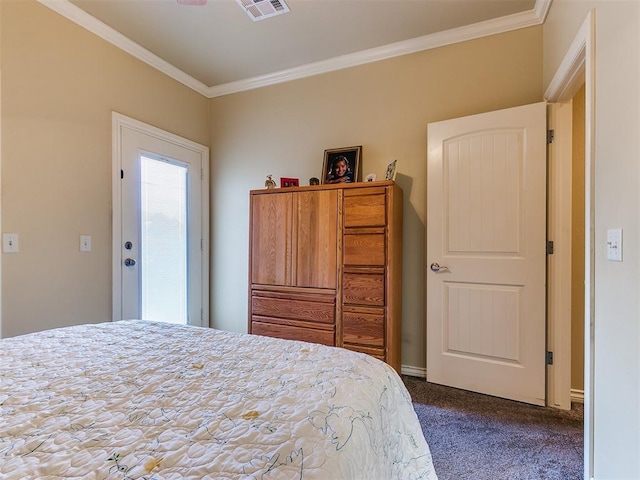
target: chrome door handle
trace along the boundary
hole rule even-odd
[[[124,265],[128,267],[134,266],[136,263],[136,261],[135,260],[131,258],[128,258],[124,260]]]
[[[435,272],[433,273],[438,273],[442,271],[446,271],[450,270],[445,266],[441,266],[437,263],[432,263],[430,266],[431,271]]]

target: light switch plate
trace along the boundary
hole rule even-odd
[[[90,252],[91,250],[91,240],[92,240],[90,235],[80,235],[80,251],[83,252]]]
[[[622,229],[608,229],[607,232],[607,260],[612,261],[622,262]]]
[[[3,253],[18,253],[19,249],[18,234],[16,233],[3,233]]]

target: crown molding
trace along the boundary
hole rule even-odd
[[[211,98],[259,88],[317,75],[457,43],[542,24],[546,18],[552,0],[537,0],[532,10],[420,37],[297,67],[237,81],[211,86],[207,86],[90,15],[66,0],[36,0],[42,4],[172,78],[206,97]]]
[[[533,11],[534,10],[538,18],[539,18],[540,24],[543,24],[546,20],[549,10],[551,6],[552,0],[536,0]]]
[[[551,0],[537,0],[535,9],[465,26],[412,39],[329,59],[260,76],[210,87],[208,94],[209,98],[240,92],[330,72],[435,48],[528,27],[543,24],[540,14],[546,16]],[[542,4],[547,6],[536,8]]]

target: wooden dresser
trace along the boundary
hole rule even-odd
[[[402,299],[401,293],[402,241],[402,191],[393,181],[256,190],[250,191],[249,333],[320,343],[360,351],[384,360],[400,372]]]

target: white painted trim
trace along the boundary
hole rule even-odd
[[[158,128],[125,116],[116,112],[112,112],[112,286],[112,321],[121,320],[122,307],[120,294],[122,285],[120,274],[121,264],[121,239],[122,235],[121,222],[122,207],[121,202],[122,189],[120,178],[120,172],[122,168],[122,131],[125,127],[193,151],[200,154],[202,160],[201,185],[201,245],[202,249],[201,298],[202,318],[200,322],[202,326],[209,327],[209,231],[209,205],[210,201],[209,182],[209,148],[205,146]]]
[[[595,8],[589,12],[584,23],[589,25],[584,34],[585,52],[585,127],[585,276],[585,351],[584,355],[585,375],[584,383],[585,399],[584,405],[585,445],[584,455],[585,461],[585,476],[595,477],[595,459],[594,406],[595,364],[594,360],[595,348],[595,131],[596,121],[595,112],[596,102],[595,93],[596,69],[595,65],[596,59],[596,27]]]
[[[403,365],[401,367],[401,374],[421,378],[426,378],[426,368],[417,367],[413,366]]]
[[[121,216],[122,206],[121,198],[122,192],[120,177],[120,172],[122,169],[122,139],[120,115],[112,111],[112,321],[116,321],[122,319],[122,299],[120,293],[122,289],[122,280],[120,272],[121,251],[120,244],[122,236]]]
[[[427,374],[426,368],[418,367],[407,365],[401,365],[401,374],[418,378],[422,378],[426,379]],[[571,402],[578,403],[584,403],[584,390],[574,389],[570,389],[570,398]]]
[[[212,98],[225,95],[254,89],[321,74],[452,44],[542,24],[548,12],[552,0],[537,0],[532,10],[502,17],[379,47],[268,74],[209,87],[149,51],[87,13],[67,0],[36,0],[44,5],[174,79],[208,98]]]
[[[547,15],[551,6],[552,0],[536,0],[536,2],[533,9],[539,19],[542,25],[546,20]]]
[[[554,241],[554,253],[547,256],[547,348],[554,353],[554,362],[547,369],[547,406],[567,410],[571,409],[571,367],[572,271],[571,267],[572,235],[572,100],[564,102],[548,104],[548,128],[555,130],[555,139],[548,147],[548,239]]]
[[[585,53],[586,46],[585,39],[588,34],[589,26],[586,21],[581,27],[545,92],[544,96],[547,101],[552,102],[560,102],[567,101],[572,98],[584,82],[585,76],[586,52]]]
[[[594,187],[595,169],[595,70],[596,53],[595,36],[595,10],[591,9],[587,16],[548,87],[545,93],[545,98],[550,101],[564,101],[573,96],[572,89],[580,75],[580,71],[584,65],[585,101],[585,340],[584,363],[584,478],[594,478],[594,392],[593,388],[595,372],[594,357],[595,313],[594,304],[595,256]]]
[[[533,10],[428,35],[412,39],[362,51],[269,74],[211,87],[209,91],[209,98],[230,94],[321,74],[409,54],[492,35],[541,24],[542,22],[535,9]],[[551,0],[538,0],[536,4],[548,4]]]
[[[577,403],[584,403],[584,397],[585,399],[584,390],[575,389],[571,389],[571,401]]]

